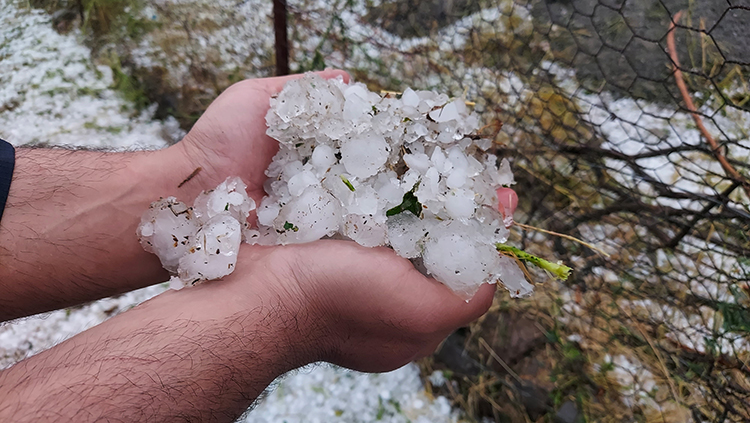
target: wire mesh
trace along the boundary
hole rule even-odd
[[[466,98],[484,118],[483,134],[494,138],[496,151],[512,161],[521,201],[516,221],[578,238],[601,249],[601,253],[570,240],[517,227],[511,242],[529,251],[573,265],[575,274],[566,282],[558,282],[536,272],[537,294],[519,302],[501,294],[485,320],[451,337],[434,358],[423,363],[427,370],[444,369],[454,382],[434,389],[450,393],[472,418],[500,421],[612,421],[685,422],[750,421],[750,369],[747,364],[750,323],[750,163],[750,89],[750,45],[744,24],[750,21],[750,2],[739,0],[551,0],[355,1],[321,2],[301,0],[289,2],[293,64],[299,71],[332,66],[342,67],[375,88],[398,91],[408,86],[445,91]]]

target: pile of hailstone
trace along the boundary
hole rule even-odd
[[[256,208],[255,202],[246,193],[246,186],[239,177],[229,178],[212,191],[205,191],[196,198],[192,207],[172,197],[165,198],[153,203],[142,217],[137,232],[140,242],[144,249],[158,256],[164,268],[174,275],[170,280],[170,287],[177,290],[204,280],[220,279],[234,271],[241,242],[250,242],[254,235],[249,229],[247,221],[250,212]]]
[[[257,229],[246,229],[246,217],[255,205],[244,192],[244,183],[234,178],[212,191],[200,195],[192,209],[170,197],[153,204],[143,219],[139,234],[146,249],[159,255],[165,267],[177,275],[172,284],[178,287],[217,277],[233,268],[241,237],[252,244],[277,245],[312,242],[324,238],[350,239],[366,247],[389,246],[399,255],[412,260],[416,267],[453,289],[466,299],[473,295],[482,283],[500,280],[514,297],[528,295],[533,289],[514,259],[499,254],[495,246],[508,240],[510,221],[497,211],[497,189],[514,183],[508,162],[487,152],[492,142],[474,135],[479,128],[478,116],[469,112],[463,99],[451,100],[445,94],[407,89],[403,94],[383,96],[369,91],[362,83],[346,84],[341,79],[325,80],[313,74],[289,82],[271,102],[267,117],[268,135],[279,141],[279,150],[266,171],[265,195],[257,209]]]

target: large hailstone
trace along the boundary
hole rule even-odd
[[[170,287],[178,289],[206,280],[219,279],[229,274],[234,270],[240,245],[244,237],[256,236],[247,227],[248,213],[256,208],[255,203],[246,193],[246,187],[241,178],[229,178],[215,189],[201,193],[195,200],[192,208],[172,197],[154,202],[142,217],[137,233],[140,242],[144,249],[157,255],[165,269],[174,275],[170,281]]]
[[[493,281],[497,279],[500,266],[500,255],[492,244],[478,241],[472,228],[458,221],[450,221],[432,225],[431,229],[424,244],[423,259],[424,265],[428,272],[459,294],[469,298],[475,291],[478,283]]]
[[[193,236],[199,230],[200,225],[191,208],[184,203],[179,201],[174,197],[169,197],[152,203],[149,209],[143,214],[137,233],[140,243],[145,250],[158,256],[163,267],[171,273],[177,273],[180,258],[187,254]]]
[[[336,233],[339,229],[341,221],[340,202],[324,189],[319,187],[308,187],[300,195],[281,207],[278,215],[274,221],[274,228],[278,234],[278,244],[302,243],[311,242]]]
[[[361,179],[365,179],[378,173],[384,166],[388,158],[389,147],[384,137],[378,135],[373,133],[368,133],[363,135],[359,135],[350,139],[346,140],[341,143],[341,162],[349,173],[354,176]]]

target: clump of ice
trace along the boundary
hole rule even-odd
[[[231,273],[234,269],[242,240],[250,241],[254,234],[248,227],[247,219],[250,211],[256,208],[255,202],[246,194],[246,187],[241,178],[229,178],[215,189],[201,193],[195,200],[192,208],[174,198],[170,197],[154,202],[144,214],[137,230],[140,242],[144,249],[157,255],[165,269],[174,275],[170,281],[170,287],[177,289],[195,284],[204,280],[219,279]]]
[[[266,171],[265,195],[257,211],[257,230],[248,228],[246,221],[249,211],[255,208],[240,178],[229,179],[214,190],[201,194],[191,208],[171,197],[154,203],[144,216],[138,233],[145,249],[158,254],[165,268],[178,275],[170,281],[175,288],[225,276],[234,269],[242,236],[249,244],[280,245],[311,242],[327,237],[347,238],[367,247],[391,246],[399,256],[415,260],[424,270],[468,300],[482,284],[501,281],[513,296],[525,296],[534,290],[514,261],[500,255],[494,246],[507,240],[510,221],[497,211],[497,189],[514,183],[508,162],[486,152],[491,144],[474,135],[480,125],[476,114],[470,113],[462,99],[451,100],[445,94],[407,89],[400,97],[383,96],[369,91],[363,84],[345,84],[342,79],[325,80],[315,75],[308,75],[289,82],[271,102],[266,118],[268,135],[279,141],[280,147]]]
[[[400,96],[384,96],[371,92],[362,84],[345,84],[342,79],[325,80],[314,74],[288,83],[280,94],[273,98],[267,115],[268,135],[279,141],[280,148],[266,172],[269,179],[265,186],[266,194],[258,211],[259,243],[269,245],[309,242],[325,237],[344,237],[368,247],[390,245],[400,256],[421,261],[427,272],[467,299],[474,294],[482,283],[501,280],[514,297],[526,295],[533,290],[514,261],[500,256],[493,245],[507,241],[509,223],[497,210],[497,188],[514,183],[509,164],[486,151],[491,144],[473,135],[479,127],[479,118],[468,110],[463,99],[452,100],[444,94],[408,89]]]

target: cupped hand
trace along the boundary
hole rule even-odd
[[[321,240],[314,243],[271,247],[257,246],[243,246],[237,273],[254,276],[246,277],[231,275],[241,281],[258,280],[263,282],[253,284],[239,283],[237,291],[249,298],[259,295],[267,295],[281,312],[276,316],[283,316],[287,345],[303,362],[326,361],[359,371],[378,372],[393,370],[417,358],[431,354],[443,339],[456,329],[475,320],[487,311],[493,300],[495,285],[484,284],[471,300],[466,302],[444,285],[421,274],[409,260],[399,257],[389,247],[367,248],[350,241]],[[514,191],[504,188],[499,191],[499,207],[512,215],[517,203],[517,197]]]
[[[468,303],[442,284],[421,274],[409,261],[398,256],[389,248],[366,248],[349,241],[323,240],[311,244],[270,247],[243,245],[236,272],[224,280],[239,298],[265,297],[277,310],[268,322],[283,323],[285,344],[308,361],[323,360],[361,371],[385,371],[397,368],[421,356],[429,355],[447,335],[481,316],[491,306],[495,285],[484,285]],[[202,170],[191,184],[194,190],[213,188],[229,176],[240,176],[248,185],[248,193],[258,201],[263,195],[264,172],[278,148],[278,143],[266,135],[265,117],[271,96],[281,91],[285,83],[296,76],[249,80],[233,85],[217,98],[182,142],[171,148],[186,157],[191,166]],[[506,215],[515,211],[517,197],[512,189],[498,189],[499,209]],[[320,74],[325,78],[348,77],[343,71],[325,71]]]
[[[316,361],[326,361],[359,371],[378,372],[393,370],[417,358],[431,354],[442,340],[457,328],[465,325],[481,316],[491,305],[496,285],[484,285],[468,303],[444,285],[423,275],[406,259],[397,256],[393,250],[384,247],[367,248],[350,241],[334,240],[321,240],[314,243],[273,247],[243,245],[237,270],[225,280],[233,287],[233,296],[249,302],[261,295],[274,311],[269,321],[278,328],[280,342],[299,364]]]

